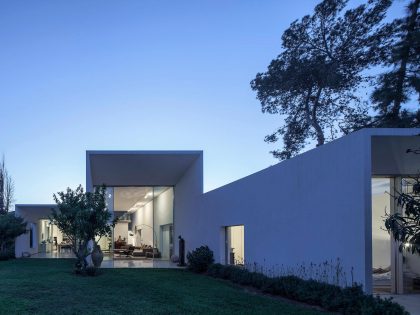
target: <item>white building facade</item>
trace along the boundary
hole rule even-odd
[[[178,253],[178,235],[185,239],[186,250],[190,251],[202,245],[208,245],[213,251],[217,263],[258,266],[259,270],[273,275],[277,273],[322,264],[327,261],[340,268],[340,276],[345,283],[361,283],[368,293],[375,289],[401,293],[413,289],[412,281],[420,276],[420,260],[397,251],[396,246],[387,233],[382,230],[381,213],[401,211],[390,195],[395,190],[403,189],[405,179],[418,174],[420,170],[420,155],[407,153],[408,149],[420,149],[420,129],[364,129],[292,158],[207,193],[203,193],[203,151],[87,151],[86,156],[86,186],[88,191],[104,183],[108,188],[107,196],[109,208],[120,220],[111,239],[99,240],[101,248],[129,259],[169,259]],[[16,239],[16,257],[42,251],[56,250],[66,237],[47,225],[48,214],[53,205],[16,205],[16,214],[23,216],[28,223],[28,233]],[[373,183],[386,188],[378,192]],[[130,246],[133,250],[123,251]]]

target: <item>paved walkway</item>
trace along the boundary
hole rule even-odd
[[[394,301],[400,304],[405,307],[408,312],[412,315],[420,315],[420,294],[403,294],[399,295],[385,294],[380,294],[380,296],[385,298],[392,297]]]
[[[182,268],[177,266],[178,265],[167,260],[151,259],[138,259],[134,260],[130,259],[121,259],[115,260],[109,259],[111,260],[104,260],[101,265],[101,268]]]
[[[54,252],[42,253],[37,253],[30,256],[30,258],[75,258],[75,255],[72,253],[74,252],[68,251],[62,252],[60,253],[56,251],[52,251]]]
[[[101,268],[179,268],[176,263],[172,263],[171,261],[167,260],[160,259],[142,258],[119,258],[113,259],[109,254],[105,254],[104,259],[101,265]],[[60,253],[56,252],[49,253],[39,253],[31,256],[31,259],[42,258],[49,258],[53,259],[62,258],[75,258],[74,254],[70,252],[64,252]]]

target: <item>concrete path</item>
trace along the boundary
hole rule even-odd
[[[178,267],[176,263],[172,263],[171,261],[163,259],[139,258],[127,258],[121,257],[115,258],[111,255],[105,253],[104,258],[100,268],[185,268],[183,267]],[[75,258],[75,256],[72,252],[68,251],[69,252],[59,253],[55,252],[51,253],[41,253],[31,256],[30,260],[31,259],[44,258]]]

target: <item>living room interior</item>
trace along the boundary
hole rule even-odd
[[[172,186],[146,187],[108,187],[106,193],[107,208],[112,213],[114,218],[118,218],[117,222],[110,237],[97,238],[96,241],[103,252],[105,260],[128,260],[148,260],[152,259],[169,260],[174,254],[173,225],[173,206],[174,192]],[[28,225],[28,242],[30,247],[38,257],[73,257],[71,241],[48,219],[49,208],[45,208],[45,216]]]
[[[114,215],[118,220],[114,228],[111,242],[105,239],[99,241],[100,248],[105,248],[110,252],[114,259],[158,259],[169,260],[173,254],[173,187],[114,187],[108,188],[107,194],[108,204],[108,208],[113,211]]]

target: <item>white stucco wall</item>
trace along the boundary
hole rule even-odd
[[[304,263],[319,263],[340,258],[350,281],[350,269],[353,268],[353,280],[363,284],[368,292],[371,286],[372,248],[371,175],[383,176],[413,173],[418,156],[402,155],[407,146],[420,146],[420,137],[398,138],[420,133],[420,129],[369,129],[357,132],[246,177],[203,195],[203,157],[201,152],[190,165],[176,183],[163,181],[155,184],[167,186],[174,185],[174,223],[175,253],[178,253],[178,234],[185,238],[187,251],[202,245],[208,245],[214,250],[216,261],[224,262],[224,226],[244,225],[245,235],[245,258],[248,263],[256,263],[270,267],[282,264],[291,267]],[[125,179],[133,185],[148,185],[147,178],[138,179],[127,169],[126,176],[113,184],[126,185]],[[147,209],[135,220],[151,225],[152,221]],[[92,187],[91,164],[87,163],[87,188]],[[156,165],[156,172],[162,175],[161,167],[171,167],[162,162]],[[124,157],[120,157],[120,167],[124,166]],[[386,139],[379,136],[390,136],[397,136]],[[144,229],[144,238],[149,229]],[[23,237],[17,241],[18,246]]]
[[[173,202],[174,196],[172,188],[168,188],[162,193],[159,196],[155,198],[154,203],[154,229],[156,238],[155,243],[160,249],[161,245],[161,228],[163,225],[172,224],[173,222]]]
[[[114,230],[114,241],[115,241],[121,237],[121,239],[126,241],[129,245],[128,234],[128,222],[126,221],[121,221],[121,220],[115,225]]]
[[[226,226],[243,224],[245,229],[245,258],[248,263],[256,263],[270,267],[282,264],[291,268],[303,263],[320,263],[326,260],[335,260],[340,257],[350,280],[350,270],[354,267],[354,280],[360,283],[366,284],[366,251],[368,250],[366,242],[367,222],[370,226],[370,219],[365,215],[370,206],[370,141],[361,132],[338,140],[271,167],[210,192],[204,194],[202,203],[197,215],[191,217],[200,232],[196,237],[214,249],[217,261],[224,262],[221,227]]]
[[[15,215],[18,216],[23,217],[27,224],[27,228],[28,232],[18,237],[15,242],[15,255],[17,258],[22,257],[22,252],[27,252],[32,255],[38,253],[39,249],[40,238],[41,228],[39,225],[39,219],[47,219],[51,211],[51,208],[55,207],[55,205],[15,205]],[[33,246],[34,247],[30,248],[30,235],[29,230],[31,226],[34,228],[33,239]]]
[[[174,189],[174,243],[175,253],[178,254],[179,246],[178,236],[181,235],[185,240],[186,252],[191,250],[203,244],[204,237],[201,230],[203,220],[206,220],[207,216],[206,215],[200,216],[200,202],[203,195],[203,158],[201,154],[191,166],[175,186]]]
[[[386,162],[376,166],[381,157],[378,151],[386,151],[380,143],[375,145],[375,158],[372,159],[372,136],[386,136],[390,135],[407,136],[418,134],[418,129],[366,129],[349,135],[285,161],[203,195],[197,201],[193,198],[185,202],[185,210],[176,214],[177,231],[183,231],[187,244],[187,251],[206,244],[214,251],[216,260],[223,263],[225,259],[224,242],[224,226],[245,225],[245,259],[247,263],[256,263],[270,269],[280,265],[293,268],[301,264],[320,263],[339,258],[346,273],[348,282],[354,281],[363,285],[368,293],[371,289],[372,251],[372,201],[371,190],[372,162],[383,176],[396,168],[390,164],[392,160],[395,164],[403,153],[391,150],[386,153],[390,157],[389,168]],[[407,142],[420,144],[420,138],[414,141],[410,138]]]
[[[132,221],[133,233],[135,228],[137,225],[137,229],[141,229],[141,243],[147,245],[153,246],[153,228],[152,230],[153,224],[153,201],[152,200],[132,214]],[[141,245],[136,242],[136,247]]]

